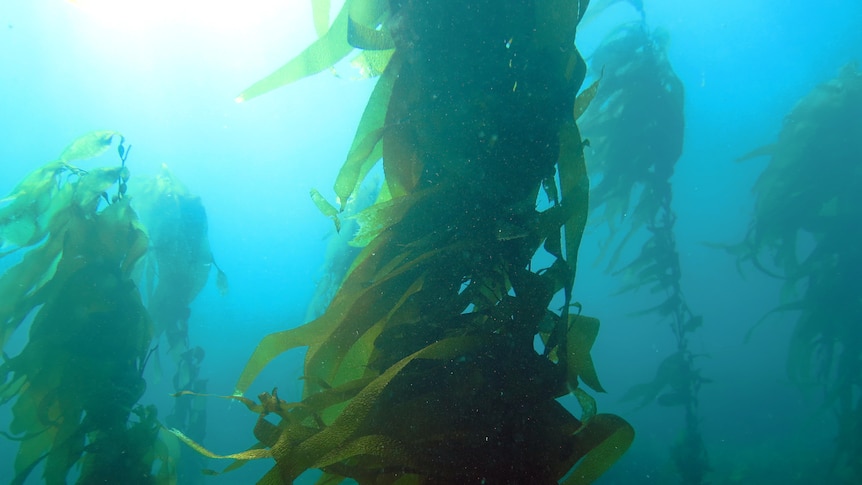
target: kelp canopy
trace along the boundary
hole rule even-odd
[[[836,78],[818,86],[798,103],[786,118],[776,143],[751,152],[742,159],[770,155],[770,162],[754,186],[755,214],[745,240],[729,249],[743,261],[752,263],[764,272],[783,280],[782,303],[770,313],[790,311],[799,312],[790,342],[787,365],[789,378],[804,387],[819,386],[824,390],[824,408],[834,410],[838,423],[836,455],[831,477],[853,483],[862,480],[862,329],[862,288],[859,277],[862,272],[862,205],[862,127],[858,117],[862,110],[862,75],[856,62],[844,67]]]
[[[348,0],[328,31],[295,60],[240,96],[242,100],[330,65],[357,47],[370,52],[386,49],[390,58],[372,96],[334,190],[343,204],[382,152],[386,197],[360,215],[358,241],[366,244],[324,314],[306,325],[268,336],[260,343],[239,380],[237,394],[245,393],[262,368],[280,352],[306,345],[304,400],[288,404],[273,394],[261,394],[261,406],[237,396],[262,415],[254,431],[260,444],[237,458],[273,457],[277,464],[259,483],[291,483],[305,470],[318,467],[326,472],[318,483],[338,483],[348,476],[362,483],[554,483],[568,476],[566,483],[586,483],[596,478],[626,450],[634,433],[618,416],[596,414],[595,405],[580,383],[601,391],[589,353],[599,327],[595,319],[569,314],[576,258],[587,210],[588,187],[579,133],[572,117],[575,98],[586,68],[572,41],[587,1],[490,1],[450,2]],[[573,390],[585,413],[577,420],[556,399]],[[530,270],[536,253],[550,254],[550,266]],[[551,201],[548,210],[535,210],[540,192]],[[315,191],[316,202],[331,217],[333,212]],[[280,417],[278,425],[264,418],[270,413]],[[543,339],[543,349],[535,350],[536,335]],[[548,308],[557,293],[562,303]]]

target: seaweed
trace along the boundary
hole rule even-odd
[[[147,229],[151,244],[138,278],[146,292],[147,307],[156,325],[157,335],[166,334],[170,352],[175,362],[180,362],[182,354],[189,350],[188,331],[189,306],[208,281],[211,273],[215,268],[218,289],[223,294],[228,291],[227,276],[215,262],[209,242],[207,213],[199,196],[193,195],[166,165],[162,165],[161,172],[155,177],[135,184],[135,207]]]
[[[75,141],[58,159],[34,171],[6,197],[0,210],[0,237],[8,252],[23,251],[20,261],[0,276],[0,321],[4,344],[25,322],[29,323],[29,338],[21,353],[9,357],[5,352],[0,370],[0,393],[4,404],[14,399],[9,436],[20,442],[12,483],[21,483],[43,461],[45,483],[65,483],[73,465],[81,465],[77,483],[164,483],[172,474],[172,464],[157,442],[159,434],[155,408],[136,404],[147,387],[142,375],[151,351],[152,324],[132,277],[134,267],[147,251],[148,237],[124,194],[128,173],[124,163],[128,151],[120,134],[112,131],[91,132]],[[121,166],[84,170],[70,164],[104,153],[118,136]],[[118,183],[117,195],[109,199],[106,190]],[[153,470],[160,461],[161,471]]]
[[[791,380],[804,388],[818,388],[823,394],[822,408],[834,412],[837,424],[834,459],[828,475],[828,479],[852,483],[862,480],[862,402],[858,397],[862,388],[862,341],[859,324],[862,313],[858,275],[862,268],[862,234],[859,230],[862,203],[858,188],[862,178],[859,168],[862,134],[857,114],[862,110],[862,76],[857,63],[848,63],[836,77],[816,87],[798,102],[786,117],[776,142],[750,152],[738,160],[769,156],[769,162],[753,187],[755,198],[754,215],[744,240],[726,248],[742,263],[749,263],[763,273],[782,280],[781,302],[763,318],[785,312],[797,314],[788,350],[787,373]]]
[[[699,428],[698,412],[700,387],[708,381],[695,366],[695,356],[689,348],[689,338],[704,322],[689,306],[680,283],[682,272],[674,231],[676,216],[673,210],[671,177],[682,150],[684,134],[684,89],[667,58],[667,35],[659,30],[650,32],[645,22],[643,9],[638,8],[641,20],[620,25],[606,37],[590,58],[590,67],[596,77],[594,97],[582,116],[583,134],[591,140],[586,163],[591,177],[597,181],[589,193],[593,202],[590,223],[607,225],[610,230],[601,256],[608,258],[606,271],[624,280],[616,295],[646,289],[652,294],[663,294],[663,299],[651,307],[635,312],[631,316],[656,315],[663,321],[669,321],[676,343],[676,351],[661,362],[652,381],[634,386],[623,396],[622,401],[639,400],[642,407],[655,402],[663,406],[683,407],[685,424],[680,439],[671,447],[671,455],[681,482],[687,484],[704,483],[704,477],[709,468],[706,450]],[[635,257],[624,262],[624,255],[633,240],[644,235],[646,239]]]
[[[207,392],[207,381],[199,373],[205,354],[204,349],[189,343],[190,305],[204,287],[213,271],[217,273],[216,284],[220,293],[225,294],[228,290],[227,276],[215,262],[208,238],[208,221],[206,211],[200,197],[192,194],[164,163],[160,173],[133,185],[135,207],[148,231],[150,245],[136,279],[140,287],[145,289],[145,304],[155,326],[155,340],[165,335],[168,345],[168,351],[175,369],[172,381],[175,392],[193,391],[199,393]],[[171,413],[165,417],[167,427],[180,429],[191,438],[202,442],[206,433],[206,407],[202,397],[188,396],[176,400]],[[183,483],[200,483],[204,478],[199,472],[203,462],[196,453],[183,453],[179,460],[178,479]]]
[[[598,321],[570,312],[577,253],[586,220],[588,189],[580,134],[571,113],[586,68],[574,44],[575,30],[588,2],[561,0],[546,2],[499,1],[439,2],[348,0],[328,31],[301,55],[239,96],[242,100],[324,69],[356,48],[395,46],[363,116],[353,145],[334,187],[342,207],[381,155],[385,181],[379,201],[357,217],[362,226],[354,242],[363,246],[324,314],[304,325],[267,336],[260,343],[241,374],[234,397],[261,415],[253,432],[259,443],[229,457],[241,460],[273,457],[275,465],[259,483],[292,483],[305,469],[323,469],[319,483],[338,483],[348,477],[364,483],[588,483],[601,475],[628,447],[635,432],[622,418],[596,412],[595,403],[582,385],[601,391],[589,351],[598,330]],[[282,401],[276,392],[259,394],[260,405],[242,396],[273,357],[295,347],[306,347],[303,399],[295,404]],[[584,409],[578,419],[556,399],[572,391]],[[533,272],[531,266],[535,254],[549,255],[552,263]],[[550,207],[540,211],[534,204],[542,190],[551,198]],[[180,433],[182,439],[208,456],[214,456]],[[545,345],[537,352],[537,335]]]

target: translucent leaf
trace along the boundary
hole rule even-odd
[[[315,42],[296,57],[274,72],[246,89],[236,98],[236,102],[243,102],[311,75],[324,71],[348,55],[354,49],[347,41],[347,31],[349,7],[351,2],[347,0],[328,31]]]
[[[330,27],[329,20],[330,22],[330,0],[312,0],[312,11],[315,30],[318,36],[323,36]]]
[[[63,151],[58,160],[66,163],[93,158],[105,152],[110,146],[114,136],[122,136],[119,132],[111,130],[102,130],[98,131],[93,131],[78,138]]]

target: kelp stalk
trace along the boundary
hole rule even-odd
[[[574,100],[586,68],[573,44],[576,26],[588,3],[562,0],[547,2],[499,1],[448,2],[348,0],[329,31],[298,58],[242,95],[243,100],[293,78],[308,52],[346,55],[342,43],[369,50],[395,48],[357,130],[357,138],[334,187],[343,205],[381,154],[387,195],[358,218],[363,226],[356,238],[366,244],[323,315],[301,327],[270,335],[261,342],[240,378],[236,393],[245,392],[262,367],[282,351],[307,345],[302,403],[284,403],[275,392],[261,394],[260,417],[254,433],[260,442],[240,458],[274,457],[276,464],[260,483],[292,483],[306,468],[324,469],[320,483],[338,483],[346,476],[363,483],[585,483],[594,480],[626,450],[634,434],[630,426],[617,416],[596,414],[594,403],[580,383],[601,390],[589,353],[599,322],[569,312],[577,251],[586,217],[588,188],[579,133],[572,117]],[[572,390],[585,406],[581,420],[571,415],[556,399]],[[549,254],[553,263],[535,272],[529,268],[536,252]],[[552,206],[539,212],[534,204],[543,189]],[[546,344],[541,352],[533,347],[538,334]],[[308,67],[307,75],[320,68],[319,58]],[[548,309],[556,294],[563,304]]]

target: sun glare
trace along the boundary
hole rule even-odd
[[[186,25],[215,30],[236,30],[252,28],[260,22],[260,12],[274,9],[274,5],[284,3],[277,0],[65,0],[80,9],[106,27],[127,30],[145,30],[172,25]]]

